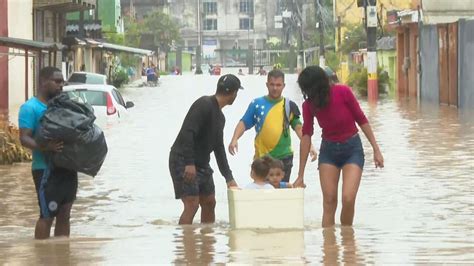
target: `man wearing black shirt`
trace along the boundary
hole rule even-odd
[[[195,215],[199,207],[201,207],[201,223],[213,223],[215,219],[215,189],[212,175],[213,171],[209,164],[211,152],[214,152],[219,169],[226,181],[228,187],[237,187],[229,167],[223,142],[223,131],[225,123],[225,119],[222,108],[233,103],[241,86],[240,81],[236,76],[229,74],[221,77],[218,82],[215,95],[201,97],[192,104],[185,118],[180,131],[171,149],[169,161],[169,167],[174,187],[176,199],[181,199],[184,205],[184,209],[178,224],[192,224]]]

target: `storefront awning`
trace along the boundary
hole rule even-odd
[[[32,50],[37,50],[56,51],[61,49],[62,47],[61,45],[54,43],[49,43],[31,40],[25,39],[6,37],[0,37],[0,46],[12,47],[13,48]]]
[[[93,47],[102,47],[102,42],[100,42],[90,38],[85,38],[85,40],[87,43],[89,45]]]
[[[33,0],[33,8],[40,10],[51,10],[57,12],[61,12],[65,13],[70,12],[88,10],[96,8],[96,1],[94,0],[38,0]]]
[[[152,55],[153,53],[153,51],[149,50],[136,48],[132,47],[125,46],[114,44],[102,42],[102,47],[104,50],[113,51],[122,52],[134,54],[147,55]]]
[[[68,37],[64,37],[62,43],[70,47],[75,45],[82,46],[86,45],[87,43],[83,40],[79,38],[72,36],[66,36]]]

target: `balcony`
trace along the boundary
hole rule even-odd
[[[33,4],[33,8],[39,10],[50,10],[56,12],[67,12],[82,11],[86,10],[95,9],[96,4],[96,0],[34,0]]]

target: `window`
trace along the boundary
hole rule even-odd
[[[68,83],[74,83],[93,84],[106,84],[105,76],[99,75],[80,73],[75,73],[71,75],[72,76],[68,79]]]
[[[244,19],[240,19],[239,28],[242,30],[246,30],[253,29],[254,27],[254,22],[252,18],[242,18]]]
[[[239,11],[240,13],[249,14],[253,14],[253,0],[240,0]]]
[[[205,15],[208,15],[217,14],[217,2],[204,2],[203,5],[203,11]]]
[[[101,91],[83,90],[78,90],[70,91],[66,92],[70,99],[71,99],[77,102],[91,104],[89,105],[96,106],[106,106],[106,93]]]
[[[125,107],[126,104],[125,103],[121,95],[117,90],[113,89],[112,92],[112,94],[116,102]]]
[[[204,30],[217,30],[217,19],[205,19],[204,22]]]

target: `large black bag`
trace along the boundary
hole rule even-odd
[[[81,172],[94,177],[100,169],[105,159],[108,150],[104,134],[101,129],[94,124],[95,118],[92,107],[72,100],[66,94],[62,94],[48,101],[48,108],[44,115],[41,119],[39,128],[35,138],[36,142],[40,145],[44,145],[51,140],[60,140],[65,143],[62,152],[45,154],[55,167],[56,166]]]

